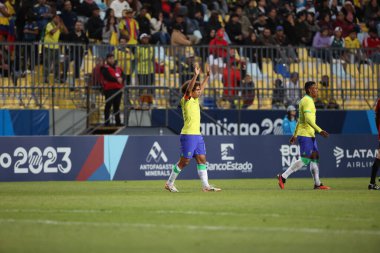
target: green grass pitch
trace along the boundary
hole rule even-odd
[[[200,182],[196,180],[177,180],[177,186],[181,192],[177,194],[169,193],[163,189],[165,181],[67,182],[0,183],[0,252],[122,252],[127,253],[150,252],[154,253],[163,252],[282,252],[379,252],[380,242],[380,192],[366,190],[368,178],[338,179],[325,179],[324,183],[332,187],[331,191],[316,191],[311,189],[313,184],[312,179],[289,179],[284,190],[280,190],[275,179],[231,180],[210,180],[217,186],[222,188],[223,192],[213,193],[204,193],[200,191]]]

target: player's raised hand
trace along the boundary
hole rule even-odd
[[[198,63],[194,63],[194,71],[195,75],[199,76],[198,75],[200,74],[200,70],[201,71]]]
[[[292,136],[289,141],[290,143],[291,144],[295,144],[296,140],[296,136]]]
[[[206,69],[205,70],[207,71],[205,71],[208,78],[210,75],[210,67],[207,63],[206,65]]]
[[[324,137],[325,138],[327,138],[329,135],[330,134],[325,131],[323,129],[320,133],[320,135]]]

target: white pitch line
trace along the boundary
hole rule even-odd
[[[0,209],[0,212],[19,213],[63,213],[110,213],[113,211],[109,210],[99,210],[91,209],[87,210],[83,209],[62,209],[56,210],[36,209]]]
[[[311,228],[296,228],[274,227],[245,227],[223,226],[201,225],[184,225],[162,224],[137,223],[113,222],[91,222],[48,220],[36,219],[38,220],[19,219],[0,219],[0,223],[4,224],[7,223],[42,224],[43,225],[60,225],[71,226],[75,225],[80,226],[108,227],[127,228],[148,228],[171,229],[179,229],[196,230],[200,231],[204,230],[215,231],[224,231],[247,232],[290,232],[299,233],[322,234],[347,234],[362,235],[369,236],[367,235],[380,236],[380,230],[349,230],[341,229],[337,230],[333,229]]]

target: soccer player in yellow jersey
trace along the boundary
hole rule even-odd
[[[194,74],[193,78],[182,85],[182,90],[183,96],[181,100],[181,106],[183,115],[184,125],[182,129],[180,138],[181,146],[181,156],[179,161],[173,165],[173,169],[169,178],[165,185],[165,189],[171,192],[178,192],[178,189],[175,187],[174,182],[178,175],[184,167],[188,165],[193,156],[196,160],[198,173],[202,183],[202,189],[204,192],[217,191],[221,191],[221,189],[209,185],[206,163],[206,150],[204,141],[200,131],[200,108],[199,99],[204,89],[205,85],[208,81],[210,72],[208,68],[206,77],[202,83],[197,82],[197,79],[200,73],[200,69],[198,64],[194,64]]]
[[[321,129],[316,123],[316,110],[314,100],[318,94],[318,89],[316,83],[312,81],[306,82],[304,88],[307,94],[299,101],[299,120],[293,135],[290,140],[290,144],[294,144],[297,139],[300,146],[301,159],[296,161],[283,173],[277,175],[280,188],[283,189],[287,178],[293,173],[305,166],[310,165],[310,170],[314,180],[314,189],[324,190],[328,190],[331,188],[323,185],[320,181],[319,176],[319,167],[318,163],[319,159],[319,153],[315,136],[315,132],[326,138],[330,135],[327,132]]]

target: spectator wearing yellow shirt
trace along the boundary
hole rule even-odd
[[[131,83],[131,76],[133,72],[131,63],[134,59],[134,55],[128,47],[127,40],[128,39],[122,36],[119,40],[119,45],[116,47],[114,52],[115,58],[118,62],[118,64],[123,71],[126,77],[126,85],[130,85]]]
[[[350,63],[354,63],[359,61],[364,58],[361,55],[361,51],[359,50],[357,50],[361,48],[360,42],[357,37],[357,33],[356,29],[354,29],[350,31],[349,36],[348,36],[344,39],[345,41],[345,48],[349,49],[348,50],[348,57],[347,57]]]
[[[133,13],[134,13],[132,9],[127,9],[124,11],[125,15],[124,19],[121,20],[119,24],[119,28],[121,35],[126,37],[128,40],[127,44],[131,45],[135,45],[138,44],[139,29],[139,25],[137,21],[133,18]]]
[[[153,86],[154,82],[154,61],[155,63],[154,56],[154,48],[149,46],[148,46],[150,38],[149,34],[143,33],[140,37],[141,45],[137,49],[136,55],[137,61],[137,70],[139,85],[146,86]],[[152,90],[149,90],[148,93],[152,94]]]
[[[53,62],[54,68],[54,77],[56,82],[60,82],[59,75],[59,61],[60,51],[58,43],[61,33],[66,33],[67,35],[68,31],[63,22],[59,16],[55,14],[51,22],[47,24],[45,31],[44,40],[43,62],[44,70],[44,82],[49,83],[48,77],[50,72],[51,66]]]

